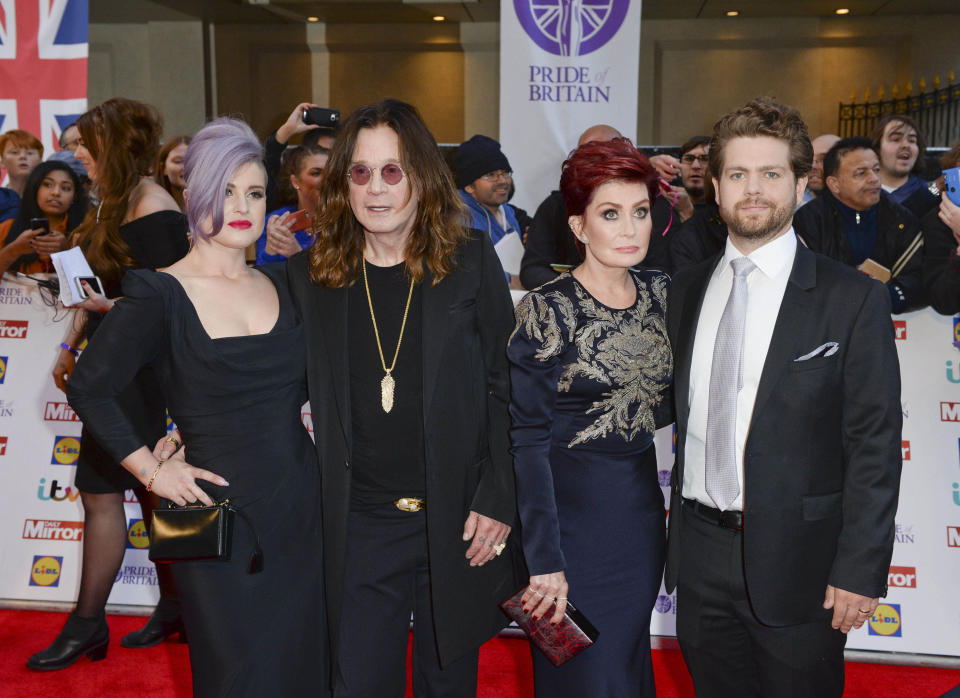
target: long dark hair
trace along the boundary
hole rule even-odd
[[[80,180],[71,167],[61,161],[47,161],[36,166],[27,179],[19,211],[12,223],[4,244],[8,244],[15,240],[23,231],[29,229],[31,219],[46,216],[37,203],[37,196],[43,180],[53,171],[67,172],[74,186],[74,195],[72,203],[67,212],[67,220],[65,234],[69,235],[82,221],[86,210],[86,200]],[[36,253],[29,253],[18,258],[9,268],[12,272],[22,265],[37,258]]]
[[[159,113],[154,106],[124,98],[112,98],[82,115],[76,122],[85,146],[96,162],[95,192],[101,204],[90,210],[76,232],[77,242],[84,252],[93,270],[103,277],[113,280],[119,278],[123,268],[134,264],[130,250],[120,236],[119,229],[128,208],[130,195],[143,176],[152,176],[159,148],[162,123]]]
[[[401,164],[412,185],[411,192],[419,191],[419,203],[414,225],[407,242],[405,253],[406,270],[413,282],[420,282],[425,275],[424,263],[430,271],[435,285],[453,270],[456,251],[467,234],[463,224],[464,208],[453,181],[453,177],[442,156],[434,138],[413,106],[393,98],[357,109],[342,124],[328,161],[316,215],[318,238],[309,253],[310,276],[315,283],[332,288],[351,285],[360,273],[366,237],[350,206],[348,173],[360,130],[386,125],[398,134]]]

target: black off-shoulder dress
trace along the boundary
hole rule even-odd
[[[327,636],[323,620],[318,468],[313,444],[301,421],[300,407],[305,400],[306,357],[302,330],[286,287],[284,269],[267,269],[281,300],[278,321],[267,334],[210,339],[178,279],[168,274],[135,269],[124,276],[124,296],[108,314],[68,384],[69,402],[113,460],[119,461],[145,444],[120,398],[124,387],[144,367],[152,368],[161,388],[159,394],[183,435],[188,463],[223,476],[230,484],[224,487],[197,480],[216,502],[227,498],[247,515],[260,538],[264,557],[263,572],[248,574],[254,538],[240,516],[235,521],[230,561],[185,561],[172,564],[190,646],[194,693],[198,696],[284,696],[321,694],[327,685]]]

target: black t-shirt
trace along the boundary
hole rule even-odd
[[[391,374],[395,382],[393,407],[389,413],[384,412],[381,402],[381,382],[385,374],[379,356],[362,275],[348,290],[348,331],[350,391],[353,445],[351,507],[360,509],[394,501],[402,497],[423,497],[425,493],[425,465],[423,439],[423,407],[421,287],[414,288],[396,365]],[[390,267],[379,267],[366,263],[368,281],[385,361],[389,368],[396,348],[410,284],[403,264]]]

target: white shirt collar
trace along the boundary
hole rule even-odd
[[[793,263],[797,246],[797,239],[792,226],[787,233],[778,237],[758,248],[746,256],[758,267],[763,274],[769,278],[774,278],[783,272],[784,268]],[[726,242],[725,251],[717,272],[718,274],[727,273],[732,274],[731,261],[740,257],[744,256],[732,243],[728,237]]]

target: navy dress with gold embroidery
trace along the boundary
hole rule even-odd
[[[564,570],[569,586],[568,597],[600,631],[597,645],[557,669],[538,652],[533,652],[536,696],[655,696],[649,637],[650,617],[660,585],[665,553],[664,501],[658,482],[653,436],[656,428],[669,422],[669,390],[673,365],[664,318],[668,277],[659,271],[631,271],[638,290],[635,304],[627,309],[611,309],[598,301],[568,272],[528,294],[516,309],[517,326],[508,346],[512,385],[512,435],[523,546],[531,576]]]

